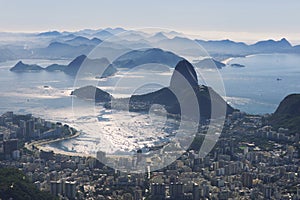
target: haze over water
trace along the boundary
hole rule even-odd
[[[77,138],[52,144],[46,147],[59,151],[73,151],[74,147],[78,152],[83,152],[87,154],[93,154],[99,150],[110,151],[107,141],[114,143],[115,147],[122,151],[129,151],[135,148],[139,148],[136,140],[140,141],[138,144],[147,146],[155,143],[159,144],[166,133],[160,129],[161,124],[156,124],[154,129],[149,124],[151,120],[148,115],[135,113],[117,112],[112,113],[101,106],[97,106],[92,110],[86,110],[86,101],[81,101],[82,107],[76,107],[76,110],[72,110],[72,98],[70,94],[73,89],[74,78],[61,72],[14,73],[8,70],[18,61],[11,61],[0,64],[0,113],[11,110],[19,114],[31,113],[34,115],[50,120],[66,123],[86,133]],[[224,83],[227,96],[226,99],[233,107],[245,112],[252,114],[262,114],[274,112],[280,101],[287,95],[293,93],[300,92],[299,67],[300,59],[300,55],[288,54],[268,54],[262,55],[249,56],[244,58],[234,58],[227,63],[232,64],[236,63],[244,65],[246,67],[232,67],[229,65],[220,70]],[[115,83],[126,71],[122,70],[112,77],[101,80],[102,89],[112,92]],[[25,63],[37,63],[44,66],[54,63],[67,64],[69,60],[24,60]],[[165,72],[158,74],[159,78],[164,79],[168,82],[172,73],[172,69],[170,72]],[[126,78],[139,79],[145,79],[145,72],[136,73]],[[95,129],[101,132],[100,136],[94,134]],[[172,124],[169,124],[169,133],[172,128]],[[95,120],[98,120],[99,125],[95,125]],[[138,92],[143,92],[141,87]],[[127,134],[119,134],[120,131]],[[97,148],[101,146],[102,149]]]

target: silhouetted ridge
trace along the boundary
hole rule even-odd
[[[93,86],[87,86],[80,88],[73,91],[72,91],[71,95],[74,95],[80,98],[94,101],[95,99],[95,102],[107,102],[111,101],[111,97],[112,98],[110,94],[100,89]]]
[[[71,61],[67,67],[66,66],[65,73],[74,75],[75,74],[77,73],[80,67],[84,61],[87,57],[88,56],[82,55],[81,55],[77,57],[72,61]]]
[[[300,116],[300,94],[290,94],[282,100],[275,112],[274,115],[285,115],[296,116]]]
[[[300,128],[300,94],[291,94],[284,98],[281,102],[273,115],[267,119],[269,124],[273,126],[275,129],[282,128],[288,128],[292,134],[293,133],[299,132]]]
[[[81,55],[76,58],[66,66],[64,72],[70,75],[76,75],[80,69],[82,67],[84,71],[89,73],[97,75],[101,75],[102,78],[110,76],[117,72],[117,71],[113,66],[108,60],[107,58],[91,59],[89,58],[85,55]]]
[[[50,72],[56,71],[60,71],[64,72],[69,75],[76,76],[81,67],[83,68],[84,73],[88,73],[93,74],[98,78],[105,78],[109,76],[111,76],[117,72],[117,69],[109,62],[107,58],[103,58],[91,59],[84,55],[82,55],[77,57],[67,65],[63,65],[55,64],[50,65],[45,68],[43,68],[37,65],[33,65],[25,64],[21,61],[18,62],[15,66],[10,69],[10,71],[19,72],[44,71],[43,70]]]
[[[199,68],[209,68],[214,69],[216,68],[221,69],[226,66],[225,64],[216,60],[212,58],[205,58],[205,59],[198,61],[200,62],[194,63],[194,67],[195,66]]]
[[[184,60],[182,60],[177,64],[173,73],[172,76],[170,83],[170,87],[174,88],[178,87],[182,87],[181,83],[181,79],[184,78],[191,86],[192,87],[198,86],[198,83],[197,74],[193,66],[188,61]]]
[[[100,102],[105,102],[105,108],[121,109],[136,112],[148,112],[153,105],[157,104],[163,106],[166,111],[170,114],[178,116],[182,115],[189,119],[205,120],[215,118],[224,117],[224,115],[232,113],[234,109],[224,101],[222,97],[211,88],[203,85],[199,86],[196,72],[193,66],[187,60],[181,60],[176,66],[170,82],[170,86],[151,93],[140,95],[133,95],[129,98],[115,99],[102,90],[92,86],[80,88],[74,91],[73,94],[81,98],[90,99]],[[195,112],[197,107],[198,106],[200,113]],[[184,107],[184,113],[182,113],[182,108]],[[197,104],[191,104],[192,101]],[[108,101],[113,98],[112,102]]]
[[[182,58],[175,54],[171,52],[167,51],[163,51],[162,49],[156,48],[149,48],[151,49],[147,49],[133,50],[126,53],[117,58],[112,64],[117,68],[134,68],[134,67],[146,64],[152,63],[156,63],[166,65],[172,68],[176,66],[176,65]]]
[[[187,60],[181,60],[176,66],[171,79],[169,87],[166,87],[154,92],[142,95],[133,95],[129,100],[129,110],[137,112],[143,111],[144,112],[148,112],[152,105],[158,104],[164,107],[166,111],[170,114],[177,115],[183,115],[182,110],[184,105],[185,117],[192,119],[198,119],[202,120],[211,119],[211,117],[217,118],[233,112],[234,110],[231,106],[226,103],[220,95],[215,92],[212,88],[202,85],[199,86],[196,72],[193,66]],[[113,107],[114,106],[117,108],[122,108],[122,104],[128,101],[123,99],[119,101],[115,99]],[[198,104],[200,113],[198,114],[201,116],[195,116],[196,110],[195,105],[191,105],[192,99]]]
[[[15,66],[10,69],[10,71],[17,72],[35,71],[40,71],[44,69],[41,66],[33,64],[34,65],[29,64],[26,64],[21,61],[19,61]]]

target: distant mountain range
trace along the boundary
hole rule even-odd
[[[86,44],[81,44],[84,39],[82,38],[74,38],[76,39],[69,40],[65,42],[54,42],[50,43],[47,47],[43,48],[37,48],[32,50],[32,57],[37,58],[62,59],[60,58],[73,58],[79,55],[87,55],[94,49],[97,44],[96,44],[92,41],[88,39],[86,39]]]
[[[55,37],[63,35],[59,32],[57,31],[47,31],[49,32],[44,32],[37,34],[37,36],[48,37]]]
[[[242,42],[236,42],[229,40],[214,41],[194,40],[203,47],[212,57],[216,57],[217,58],[221,56],[233,57],[240,56],[245,56],[253,54],[272,53],[300,53],[299,49],[300,49],[298,46],[292,46],[284,37],[282,40],[276,41],[273,40],[259,41],[257,43],[250,45],[248,45]]]
[[[117,69],[111,64],[109,62],[106,58],[96,59],[91,59],[84,55],[82,55],[77,57],[67,65],[62,65],[54,64],[50,65],[45,68],[41,67],[42,66],[36,65],[24,64],[22,61],[18,62],[15,66],[10,69],[10,71],[17,72],[25,72],[42,71],[44,70],[50,72],[57,71],[61,71],[73,76],[75,76],[81,67],[82,67],[88,72],[93,74],[98,75],[102,78],[110,76],[116,73]]]
[[[96,37],[101,38],[103,40],[107,39],[113,36],[114,36],[114,34],[106,30],[101,30],[101,31],[94,33],[93,36]]]
[[[300,45],[293,46],[287,39],[283,38],[279,41],[271,40],[259,41],[254,44],[248,44],[241,42],[237,42],[230,40],[219,40],[215,41],[211,40],[207,41],[198,39],[194,40],[186,37],[182,34],[175,32],[157,32],[152,34],[140,31],[128,30],[121,28],[108,28],[95,30],[88,29],[72,32],[64,32],[52,31],[35,34],[30,33],[26,34],[18,34],[18,42],[8,42],[0,46],[0,62],[4,61],[20,59],[71,59],[80,55],[87,55],[99,45],[105,43],[100,49],[105,55],[101,56],[108,58],[107,54],[117,55],[121,55],[120,53],[138,49],[137,51],[147,48],[149,49],[158,48],[175,53],[181,57],[191,57],[210,56],[215,60],[219,62],[231,57],[237,57],[255,54],[270,53],[293,53],[300,54]],[[11,34],[11,37],[17,37],[16,34]],[[6,32],[5,37],[10,35]],[[207,53],[209,55],[202,55]]]
[[[156,64],[165,65],[169,67],[174,68],[178,62],[182,60],[183,58],[171,52],[162,50],[157,48],[151,48],[149,49],[144,49],[128,51],[128,52],[115,59],[115,61],[111,64],[108,59],[104,58],[98,59],[90,59],[83,55],[77,57],[67,65],[63,65],[53,64],[44,68],[37,65],[30,65],[20,62],[10,70],[15,72],[36,71],[46,70],[47,71],[62,71],[70,75],[76,75],[80,67],[84,64],[84,69],[90,73],[99,74],[99,66],[108,67],[103,75],[108,76],[115,74],[118,68],[129,68],[129,69],[147,64],[151,64],[152,66]],[[225,66],[225,64],[210,58],[206,58],[195,63],[194,62],[194,66],[201,68],[214,68],[216,67],[221,68]],[[86,39],[76,38],[77,41],[81,41]],[[152,70],[153,68],[149,69]]]
[[[101,43],[103,41],[95,37],[91,39],[86,38],[81,36],[78,36],[74,38],[69,40],[65,41],[65,45],[66,44],[73,46],[88,45],[90,45],[95,46]]]
[[[221,96],[216,93],[212,88],[202,85],[198,85],[197,75],[193,66],[187,60],[181,60],[176,66],[170,82],[170,86],[148,94],[140,95],[133,95],[129,98],[116,99],[106,92],[93,86],[88,86],[76,89],[71,93],[79,98],[91,100],[98,102],[105,102],[105,108],[123,109],[127,109],[127,103],[129,103],[129,110],[135,112],[147,112],[155,103],[163,106],[169,114],[175,115],[181,115],[181,105],[191,105],[191,100],[196,98],[200,113],[200,119],[203,120],[210,119],[212,112],[211,107],[213,103],[216,108],[215,117],[220,117],[224,114],[232,113],[235,110],[223,100]],[[191,106],[185,108],[189,111],[184,114],[190,113],[194,113],[195,107]],[[192,118],[196,116],[186,116],[184,117]],[[222,113],[223,109],[226,113]]]

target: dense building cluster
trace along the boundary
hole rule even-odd
[[[60,138],[72,133],[65,130],[61,124],[54,124],[31,116],[21,119],[9,111],[0,117],[0,150],[1,156],[0,167],[15,167],[21,169],[27,176],[39,189],[50,193],[63,199],[120,199],[129,200],[152,199],[187,200],[210,199],[300,199],[299,148],[299,134],[290,135],[289,130],[281,128],[273,131],[272,127],[264,125],[262,116],[251,116],[239,112],[235,112],[227,118],[222,134],[212,151],[205,157],[199,157],[196,149],[191,149],[185,152],[181,157],[165,168],[152,172],[136,174],[130,174],[118,171],[103,165],[99,160],[108,159],[103,151],[98,153],[98,158],[60,155],[30,147],[30,151],[22,147],[23,141]]]

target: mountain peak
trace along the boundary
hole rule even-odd
[[[176,66],[171,79],[170,86],[170,87],[175,88],[179,88],[186,84],[186,80],[192,88],[197,87],[198,85],[197,73],[196,72],[193,65],[186,60],[181,60]]]
[[[62,34],[60,32],[56,31],[49,31],[47,32],[43,32],[38,34],[38,36],[47,36],[45,37],[54,36],[59,36]]]
[[[109,27],[110,28],[106,28],[105,30],[115,35],[118,34],[119,34],[126,31],[126,30],[120,27],[113,28]]]
[[[113,36],[114,35],[110,32],[106,30],[102,30],[94,34],[94,36],[98,37],[102,40],[107,39]]]
[[[279,42],[288,46],[291,46],[290,42],[285,38],[282,38]]]
[[[69,74],[73,74],[73,75],[77,73],[80,67],[87,57],[86,55],[81,55],[77,57],[72,61],[71,61],[67,67],[66,66],[65,73]]]
[[[163,49],[155,48],[150,48],[145,49],[133,50],[122,55],[113,62],[114,65],[118,68],[118,67],[123,68],[132,68],[140,65],[154,63],[163,64],[171,67],[175,67],[175,66],[182,58],[171,52],[162,50]]]
[[[77,57],[74,59],[83,60],[87,58],[87,56],[85,55],[81,55]]]
[[[95,37],[90,40],[93,42],[101,43],[103,41],[99,39],[100,38]]]
[[[10,69],[10,71],[19,72],[34,71],[40,71],[45,69],[35,64],[26,64],[21,61],[19,61],[15,66]]]
[[[169,38],[164,34],[165,33],[160,32],[157,33],[151,37],[149,38],[154,39],[160,40],[167,39]]]
[[[85,59],[87,59],[87,56],[85,55],[79,55],[81,56],[77,56],[69,65],[72,65],[72,63],[80,64],[78,63],[82,64]]]
[[[111,64],[108,59],[104,57],[100,58],[90,58],[85,55],[80,55],[68,64],[64,70],[64,72],[70,75],[76,75],[82,66],[84,68],[86,72],[97,75],[97,77],[102,78],[110,76],[114,74],[117,70]]]
[[[283,42],[287,42],[289,41],[285,38],[283,38],[279,41]]]
[[[161,32],[156,33],[154,36],[156,36],[159,37],[157,36],[167,37]]]

